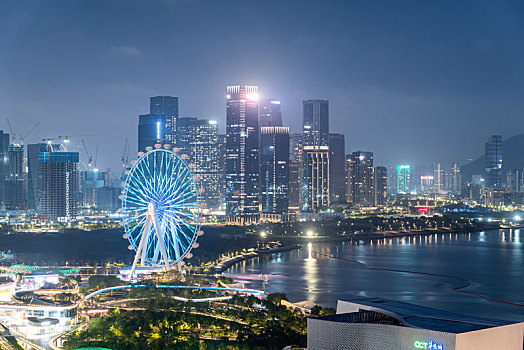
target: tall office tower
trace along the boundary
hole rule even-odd
[[[26,205],[26,186],[24,170],[24,148],[23,143],[16,140],[14,140],[8,147],[8,166],[9,170],[6,179],[6,192],[7,196],[6,201],[6,209],[17,210],[25,209]]]
[[[487,143],[485,145],[485,162],[486,176],[485,187],[502,187],[502,166],[503,162],[502,145],[502,135],[494,135],[489,138]]]
[[[523,175],[523,169],[515,169],[508,171],[506,175],[506,185],[509,190],[510,191],[514,193],[524,192],[523,181],[524,180]]]
[[[41,187],[40,204],[39,206],[41,215],[53,220],[60,222],[67,222],[76,219],[77,211],[78,176],[77,169],[77,165],[79,161],[79,152],[52,152],[46,151],[39,154],[40,166]]]
[[[345,142],[343,134],[335,134],[331,133],[329,136],[328,143],[330,155],[330,186],[331,184],[330,193],[330,201],[333,202],[346,201],[345,178]]]
[[[227,138],[226,151],[226,213],[229,223],[244,224],[257,223],[259,219],[259,171],[258,106],[258,87],[241,85],[239,86],[227,86],[226,105],[226,134]]]
[[[302,162],[303,168],[302,172],[303,176],[302,181],[302,211],[316,211],[327,207],[330,205],[329,190],[330,186],[329,169],[329,146],[303,146],[303,157]]]
[[[387,197],[388,187],[387,182],[388,178],[387,173],[387,168],[383,166],[378,166],[374,168],[374,187],[373,185],[374,191],[374,206],[386,206],[387,202]]]
[[[421,175],[420,178],[420,183],[419,192],[416,193],[426,194],[433,193],[435,187],[434,184],[434,176],[432,175]]]
[[[304,146],[312,146],[316,147],[329,145],[329,102],[326,100],[308,100],[303,102],[303,142]]]
[[[349,202],[356,206],[368,207],[374,205],[374,191],[373,184],[374,186],[373,169],[373,152],[356,151],[351,154],[349,164]]]
[[[196,130],[196,126],[198,122],[198,119],[194,117],[189,117],[185,118],[177,118],[177,129],[175,145],[179,150],[179,154],[187,154],[190,158],[192,155],[192,150],[191,143],[194,138]]]
[[[445,185],[444,176],[444,169],[441,163],[435,163],[434,166],[434,177],[433,175],[434,181],[434,193],[441,194],[444,192]]]
[[[410,177],[411,169],[410,165],[397,165],[396,174],[396,193],[399,194],[406,194],[410,192]]]
[[[190,144],[191,151],[190,158],[194,166],[193,173],[200,177],[200,183],[203,189],[201,197],[207,208],[216,209],[220,208],[221,196],[221,160],[220,156],[218,128],[217,121],[213,120],[206,120],[202,119],[194,122],[192,133],[193,135]]]
[[[169,143],[173,145],[176,141],[177,122],[178,112],[178,97],[164,96],[150,97],[150,113],[148,114],[139,116],[138,135],[138,151],[144,151],[146,147],[152,147],[158,143]]]
[[[40,187],[41,183],[40,162],[39,158],[40,152],[53,151],[58,151],[60,148],[60,144],[36,143],[38,144],[27,144],[27,157],[28,179],[27,193],[28,203],[28,208],[35,209],[38,207],[40,200]]]
[[[269,126],[271,127],[262,127],[260,133],[261,138],[260,143],[261,147],[260,154],[261,159],[260,164],[260,184],[262,212],[267,213],[278,213],[282,214],[287,213],[289,204],[289,158],[290,154],[289,145],[289,127]]]
[[[281,103],[279,100],[273,99],[261,99],[259,105],[259,128],[269,126],[282,126],[282,122]]]
[[[294,133],[289,136],[290,141],[289,148],[289,211],[299,211],[301,207],[302,179],[302,153],[303,149],[302,140],[302,134]]]
[[[225,210],[226,202],[225,198],[226,196],[226,172],[227,140],[227,136],[221,133],[218,137],[218,146],[219,150],[218,151],[219,158],[220,188],[220,196],[219,194],[220,202],[220,208]]]
[[[388,188],[388,194],[396,194],[397,192],[397,170],[396,166],[388,166],[388,172],[387,170],[388,178],[388,182],[387,180]]]
[[[453,194],[460,195],[462,191],[462,176],[460,168],[460,164],[456,162],[453,162],[451,166],[451,170],[450,174],[451,178],[451,191]]]
[[[5,181],[9,171],[8,164],[8,149],[10,141],[10,136],[8,133],[4,133],[3,130],[0,130],[0,209],[5,206],[6,196],[6,192]]]

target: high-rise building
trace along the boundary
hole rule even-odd
[[[220,205],[221,209],[225,209],[226,203],[225,196],[226,198],[226,169],[227,147],[227,136],[221,133],[218,137],[218,152],[219,158],[220,188],[220,193],[219,197],[221,201]]]
[[[329,102],[326,100],[308,100],[303,102],[303,142],[304,146],[312,146],[316,147],[329,145]]]
[[[6,199],[6,209],[17,210],[25,209],[26,205],[26,181],[24,170],[24,146],[22,142],[18,142],[18,140],[13,139],[13,142],[8,147],[8,166],[9,170],[5,182],[7,198]]]
[[[462,191],[462,176],[460,168],[460,164],[456,162],[453,162],[451,166],[451,189],[450,189],[453,194],[460,195]]]
[[[61,222],[67,222],[76,219],[77,211],[78,176],[77,169],[77,165],[79,161],[79,152],[52,152],[46,151],[39,153],[41,186],[40,187],[41,192],[39,209],[41,214],[49,219]]]
[[[40,200],[40,194],[41,192],[40,187],[42,179],[41,180],[40,165],[40,152],[53,151],[58,151],[60,148],[60,144],[39,143],[35,144],[27,144],[27,153],[28,183],[27,190],[28,208],[35,209],[38,207]]]
[[[494,135],[489,138],[487,143],[485,145],[485,162],[486,176],[485,187],[502,187],[502,166],[503,162],[502,137],[501,135]]]
[[[196,130],[196,126],[198,123],[198,119],[195,117],[185,117],[183,118],[179,118],[177,119],[176,146],[179,150],[179,154],[187,154],[190,158],[192,154],[192,149],[191,144],[194,138]]]
[[[217,120],[198,119],[194,122],[191,134],[193,135],[190,144],[190,161],[194,164],[193,173],[200,178],[200,183],[202,187],[201,199],[209,209],[219,209],[221,202],[221,168],[222,170],[219,143],[219,138]]]
[[[254,86],[239,85],[227,87],[226,104],[226,134],[227,138],[226,151],[226,214],[230,223],[244,224],[255,223],[259,221],[259,166],[258,87]]]
[[[345,178],[345,140],[343,134],[338,134],[330,133],[329,136],[328,142],[330,157],[330,192],[331,202],[346,201]]]
[[[352,205],[366,207],[373,206],[374,202],[374,191],[373,184],[374,186],[373,167],[373,152],[356,151],[351,154],[349,164],[349,191],[348,202],[352,203]]]
[[[421,175],[420,178],[420,185],[418,194],[419,193],[426,194],[433,193],[435,187],[434,184],[434,176],[432,175]]]
[[[506,175],[506,185],[510,192],[517,193],[524,192],[524,179],[523,175],[524,173],[523,169],[514,169],[509,171],[508,171]]]
[[[260,133],[261,138],[260,143],[261,147],[260,154],[261,159],[260,164],[260,184],[262,212],[267,213],[276,213],[283,214],[288,211],[289,199],[289,157],[290,153],[289,146],[289,128],[280,126],[271,126],[269,127],[262,127]]]
[[[433,180],[434,186],[434,193],[441,194],[444,192],[445,185],[444,174],[445,174],[444,169],[441,163],[435,163],[434,166],[434,177],[433,175],[434,182]]]
[[[374,206],[386,206],[387,202],[387,194],[388,190],[387,181],[388,178],[387,173],[387,168],[383,166],[378,166],[374,168],[374,187],[373,185],[374,193]]]
[[[178,97],[164,96],[150,97],[150,113],[148,114],[139,116],[138,137],[138,151],[144,151],[148,147],[152,147],[158,143],[168,143],[173,145],[176,141],[177,122],[178,114]]]
[[[290,141],[289,148],[289,211],[299,211],[301,207],[302,179],[302,154],[303,150],[302,139],[302,134],[298,133],[294,133],[289,136]]]
[[[396,174],[396,193],[399,194],[406,194],[410,192],[410,177],[411,169],[410,165],[397,165]]]
[[[8,164],[8,149],[10,141],[10,136],[8,133],[4,133],[3,130],[0,130],[0,209],[5,206],[6,199],[6,189],[5,182],[9,171]]]
[[[282,126],[282,122],[281,103],[279,100],[273,99],[261,99],[259,105],[259,128],[269,126]]]
[[[98,194],[99,190],[105,186],[104,176],[103,172],[102,172],[97,169],[92,169],[88,170],[79,172],[79,191],[81,194],[80,198],[79,203],[82,208],[97,208],[98,201]]]
[[[330,205],[329,190],[330,186],[329,169],[329,146],[303,146],[303,154],[302,163],[303,167],[302,174],[303,178],[302,179],[302,211],[316,211],[327,207]]]

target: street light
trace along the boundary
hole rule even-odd
[[[313,235],[313,231],[309,230],[308,232],[307,230],[307,235],[308,237],[312,237]]]

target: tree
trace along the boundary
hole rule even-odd
[[[267,300],[272,303],[276,305],[281,305],[282,300],[286,300],[287,302],[287,295],[284,293],[274,292],[276,293],[272,293],[267,296]]]

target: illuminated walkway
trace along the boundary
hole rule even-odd
[[[266,294],[263,291],[247,289],[235,288],[210,287],[190,286],[181,286],[159,285],[154,286],[138,285],[125,285],[119,286],[106,288],[99,290],[88,295],[83,300],[88,300],[93,297],[105,292],[116,290],[126,289],[141,288],[147,288],[170,289],[179,289],[202,290],[218,291],[227,292],[237,292],[251,294],[255,296],[262,296]]]

